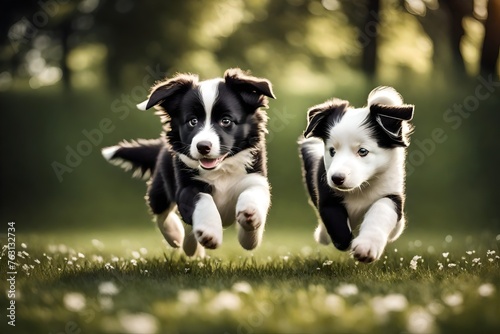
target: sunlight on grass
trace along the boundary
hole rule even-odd
[[[18,269],[16,286],[17,318],[16,330],[55,333],[73,331],[97,332],[154,333],[164,331],[179,333],[205,332],[242,333],[281,332],[385,332],[436,333],[468,329],[490,331],[500,326],[498,315],[500,300],[499,236],[485,235],[477,237],[463,235],[447,236],[406,236],[394,244],[389,245],[383,258],[375,264],[366,265],[356,262],[346,253],[337,252],[334,248],[316,245],[310,236],[302,231],[274,232],[267,234],[261,248],[253,252],[244,251],[238,246],[233,228],[225,232],[222,249],[208,252],[207,258],[188,258],[165,244],[153,229],[144,231],[122,231],[20,235],[16,246]],[[6,262],[6,246],[0,260]]]

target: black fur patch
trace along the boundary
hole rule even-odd
[[[384,196],[386,197],[393,201],[398,217],[398,221],[400,221],[402,219],[403,215],[403,197],[400,195],[395,194],[391,194],[391,195]]]
[[[349,102],[338,99],[332,99],[321,104],[314,106],[309,109],[307,114],[308,120],[308,125],[304,133],[304,138],[315,137],[326,140],[328,135],[328,130],[341,120],[346,111],[349,106]]]
[[[370,106],[370,112],[366,119],[364,120],[363,125],[369,130],[379,146],[385,148],[404,147],[408,147],[408,134],[403,134],[402,122],[412,120],[414,105],[388,106],[375,104]]]
[[[308,144],[302,144],[301,149],[301,154],[304,179],[312,202],[317,210],[324,225],[335,247],[340,250],[344,251],[348,249],[353,238],[352,232],[348,222],[348,216],[347,211],[343,203],[343,197],[328,186],[326,179],[326,171],[322,158],[316,157],[309,153],[308,148],[304,145]]]

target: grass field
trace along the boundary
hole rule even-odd
[[[209,253],[206,259],[189,259],[167,246],[153,228],[139,231],[77,232],[34,234],[18,234],[16,241],[16,260],[19,265],[15,277],[16,303],[15,327],[7,325],[6,306],[10,302],[6,294],[1,294],[2,314],[1,333],[240,333],[496,333],[500,328],[500,235],[435,234],[431,236],[407,233],[395,243],[389,245],[383,258],[375,264],[367,265],[357,263],[346,253],[341,253],[330,247],[316,245],[312,239],[312,231],[269,231],[261,248],[253,252],[242,251],[232,230],[225,231],[223,248]],[[2,285],[6,291],[7,252],[4,246],[1,259]]]

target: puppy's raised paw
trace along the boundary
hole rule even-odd
[[[358,237],[353,240],[351,248],[354,258],[360,262],[366,263],[370,263],[375,261],[379,259],[383,252],[386,245],[386,242],[380,240],[364,237]]]
[[[236,216],[238,222],[245,231],[253,231],[257,229],[261,226],[262,222],[256,205],[252,203],[248,203],[245,207],[237,211],[237,218]]]
[[[210,249],[215,249],[222,244],[222,228],[219,229],[215,228],[210,228],[206,227],[198,228],[195,227],[193,231],[198,242],[204,247]]]

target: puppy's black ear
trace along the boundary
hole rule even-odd
[[[261,107],[268,107],[268,97],[275,99],[275,96],[272,90],[272,85],[267,79],[254,77],[238,68],[227,69],[224,75],[225,83],[232,89],[240,95],[244,102],[254,109]]]
[[[404,130],[403,122],[410,121],[413,117],[414,109],[414,105],[403,104],[401,105],[387,105],[375,104],[370,106],[370,112],[372,120],[374,121],[387,137],[392,146],[396,146],[407,147],[409,143],[408,140],[408,134],[409,130]]]
[[[198,82],[198,78],[196,75],[186,74],[179,74],[174,77],[165,81],[160,82],[152,87],[150,95],[148,99],[141,103],[136,106],[142,110],[146,110],[156,105],[161,104],[168,100],[173,98],[178,95],[184,93],[189,89],[193,87]]]
[[[304,138],[317,137],[322,139],[326,139],[328,127],[330,127],[341,120],[349,105],[348,101],[337,99],[333,99],[312,107],[307,111],[308,124],[304,134]]]

